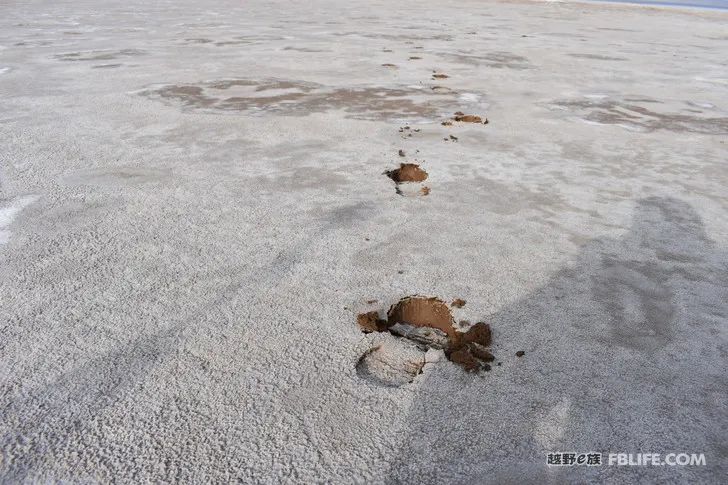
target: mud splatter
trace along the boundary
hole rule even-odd
[[[466,332],[457,332],[453,333],[452,338],[451,347],[458,348],[468,346],[473,343],[487,347],[491,345],[491,330],[489,324],[482,322],[478,322],[470,327]]]
[[[495,360],[495,356],[491,353],[489,349],[480,344],[472,343],[470,347],[472,355],[478,359],[484,362],[491,362]]]
[[[454,363],[458,365],[468,372],[477,372],[481,364],[479,360],[470,352],[465,348],[460,348],[449,353],[448,358]]]
[[[418,129],[413,129],[409,126],[403,126],[405,127],[400,127],[399,130],[400,135],[403,139],[410,138],[416,133],[418,133],[422,130]]]
[[[465,307],[466,302],[465,300],[458,298],[456,299],[455,299],[451,302],[451,306],[455,308],[462,308],[464,305]]]
[[[357,317],[357,322],[362,332],[366,333],[386,331],[389,327],[387,320],[380,319],[377,310],[360,314]]]

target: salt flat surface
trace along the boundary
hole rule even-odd
[[[728,13],[597,4],[459,1],[390,2],[152,1],[38,1],[0,4],[0,231],[0,482],[27,482],[465,483],[666,482],[719,483],[726,476],[728,315]],[[491,323],[496,361],[491,371],[472,375],[430,351],[420,375],[385,386],[357,370],[359,359],[377,345],[396,347],[390,335],[360,333],[356,314],[386,308],[412,293],[466,301],[454,319]],[[706,467],[546,467],[549,451],[706,453]],[[405,161],[418,163],[429,173],[422,189],[398,191],[385,173]],[[458,111],[488,117],[489,124],[442,123]]]
[[[21,197],[7,201],[0,201],[0,245],[5,243],[9,240],[10,234],[9,228],[11,224],[21,211],[28,205],[35,201],[35,197],[31,195],[27,196]]]

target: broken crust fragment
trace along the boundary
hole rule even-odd
[[[389,327],[389,332],[395,335],[405,338],[422,346],[424,350],[433,349],[444,350],[448,345],[449,341],[447,335],[441,330],[430,327],[418,327],[403,323],[396,323]]]
[[[413,343],[403,339],[386,339],[380,344],[366,352],[359,360],[356,366],[357,374],[373,383],[389,387],[397,387],[411,382],[420,374],[425,363],[425,353]]]

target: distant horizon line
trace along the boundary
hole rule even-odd
[[[668,0],[582,0],[580,1],[599,3],[611,3],[628,4],[648,6],[681,7],[686,8],[710,10],[728,10],[728,0],[712,0],[691,2],[690,0],[678,0],[674,1]]]

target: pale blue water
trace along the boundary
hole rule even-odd
[[[603,0],[606,1],[621,3],[628,3],[650,5],[676,6],[683,7],[687,7],[709,9],[728,9],[728,0],[647,0]]]

